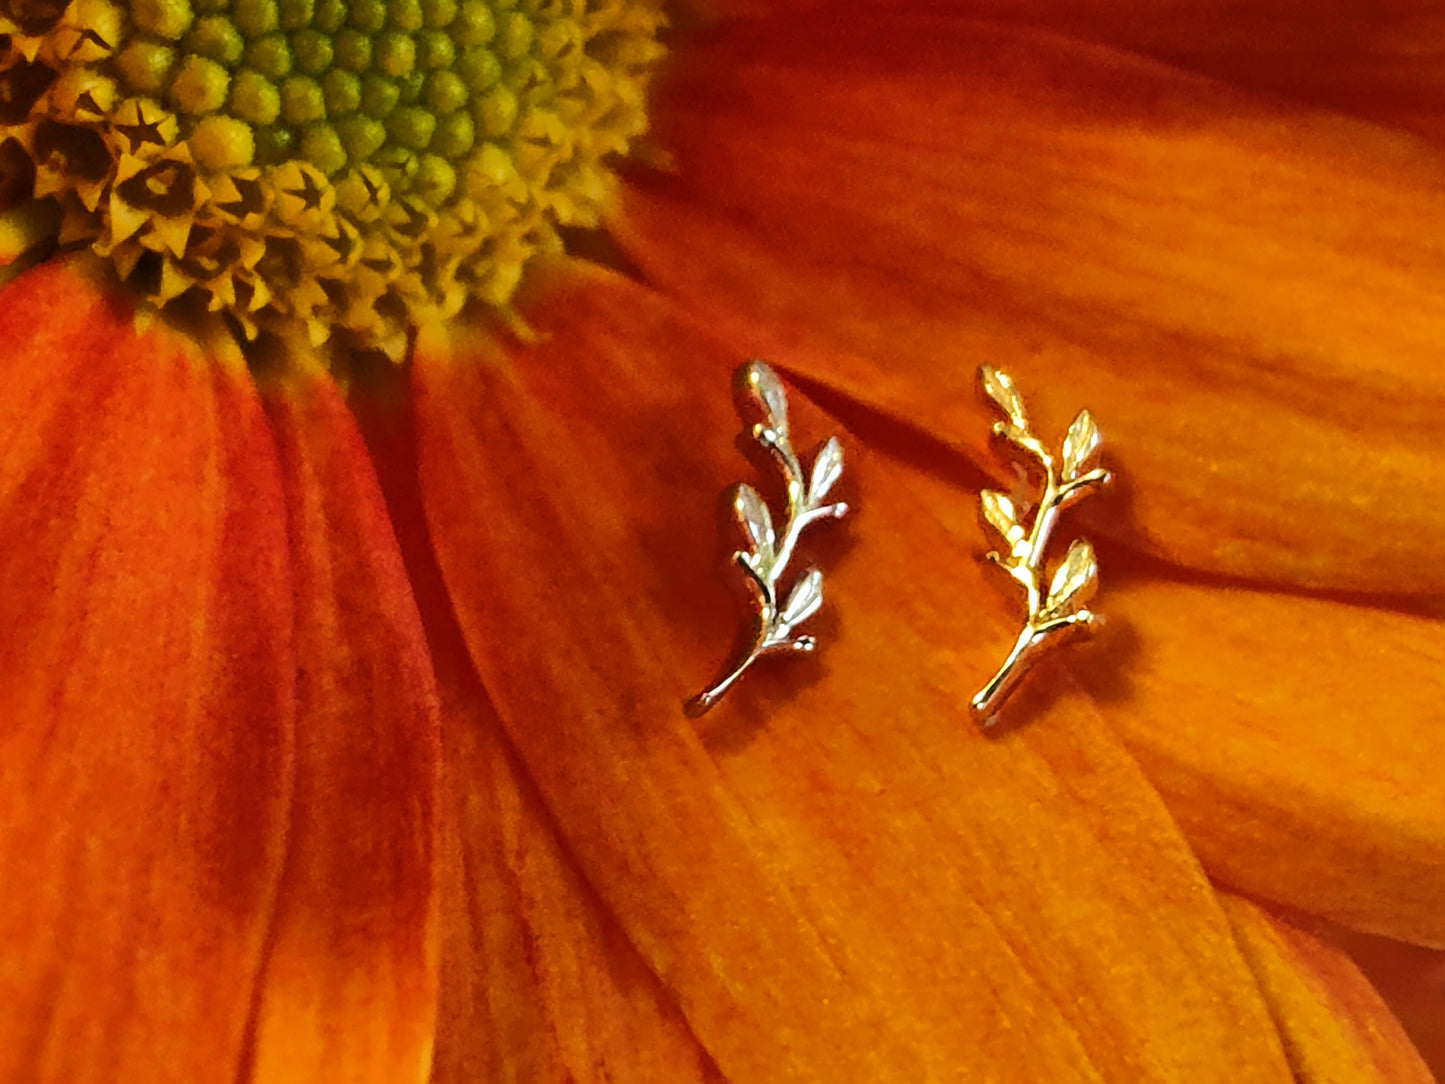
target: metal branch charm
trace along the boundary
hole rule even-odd
[[[992,432],[1023,452],[1041,472],[1044,488],[1037,505],[1017,507],[1007,495],[987,489],[981,493],[982,520],[1003,539],[1004,549],[986,554],[1025,590],[1027,606],[1027,620],[1004,664],[970,702],[975,721],[984,728],[994,723],[1001,705],[1043,651],[1091,632],[1098,618],[1086,607],[1097,589],[1097,566],[1091,545],[1084,538],[1073,541],[1044,593],[1045,555],[1059,513],[1111,480],[1109,472],[1097,466],[1102,438],[1090,412],[1082,409],[1069,427],[1057,460],[1030,430],[1022,399],[1010,377],[988,365],[980,368],[982,390],[1008,419],[994,424]]]
[[[776,530],[768,506],[755,488],[743,482],[732,488],[730,503],[746,548],[733,553],[733,561],[742,570],[756,609],[751,646],[716,683],[683,705],[688,716],[697,717],[709,710],[759,657],[776,652],[811,652],[816,645],[813,636],[794,636],[794,629],[818,611],[823,601],[823,574],[811,566],[794,583],[785,600],[780,602],[779,586],[802,529],[823,518],[841,518],[848,510],[844,502],[825,503],[825,497],[843,474],[843,449],[836,437],[830,437],[816,453],[810,472],[806,473],[789,439],[786,396],[781,382],[766,363],[754,359],[738,369],[734,378],[734,396],[742,421],[780,469],[786,488],[787,514],[781,533]]]

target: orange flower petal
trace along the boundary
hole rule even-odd
[[[1195,0],[1154,0],[1144,5],[1111,0],[694,0],[686,6],[712,21],[731,16],[792,18],[824,10],[833,14],[926,14],[963,16],[1041,28],[1147,55],[1239,86],[1280,94],[1320,106],[1338,109],[1439,140],[1445,136],[1445,15],[1432,0],[1392,0],[1387,6],[1370,0],[1252,0],[1248,3],[1219,3]]]
[[[701,724],[684,719],[680,702],[715,666],[737,619],[713,570],[715,494],[751,469],[733,452],[726,380],[735,357],[650,293],[602,272],[576,272],[529,311],[545,338],[534,347],[466,339],[451,358],[439,342],[420,342],[415,370],[421,480],[439,561],[467,642],[509,735],[582,870],[668,988],[725,1077],[742,1081],[990,1079],[1050,1080],[1289,1080],[1277,1038],[1201,875],[1150,788],[1078,694],[1042,705],[1034,725],[990,741],[963,717],[970,676],[1005,645],[999,621],[978,622],[968,603],[981,575],[918,504],[849,442],[852,474],[842,493],[862,509],[845,558],[826,561],[831,616],[817,619],[822,661],[763,665]],[[819,441],[833,426],[798,400],[796,432]]]
[[[1338,929],[1328,931],[1330,940],[1341,946],[1358,965],[1388,1004],[1392,1014],[1398,1019],[1437,1078],[1445,1079],[1445,952]]]
[[[296,788],[285,873],[257,1012],[253,1077],[254,1081],[392,1082],[424,1080],[430,1061],[435,1019],[438,940],[434,863],[439,746],[438,704],[424,636],[372,467],[353,420],[328,377],[298,378],[267,402],[286,486],[296,578],[297,652],[300,659]]]
[[[1438,136],[1443,132],[1440,104],[1445,97],[1445,80],[1439,59],[1445,54],[1445,14],[1429,0],[1326,0],[1254,0],[1224,3],[1209,0],[1151,0],[1147,3],[1123,3],[1118,0],[689,0],[685,7],[707,21],[737,16],[794,18],[812,13],[952,15],[1039,27],[1153,56],[1239,85],[1269,90],[1370,116],[1392,124]]]
[[[1148,5],[1125,5],[1109,0],[1005,0],[970,0],[961,6],[975,14],[1040,25],[1147,54],[1244,87],[1255,88],[1354,113],[1438,139],[1445,135],[1445,12],[1427,0],[1393,0],[1387,6],[1368,0],[1254,0],[1246,4],[1199,3],[1195,0],[1166,0]]]
[[[258,399],[238,355],[208,357],[160,323],[138,333],[129,310],[97,289],[78,262],[54,262],[27,272],[0,295],[0,540],[0,950],[0,1080],[120,1084],[169,1080],[235,1082],[280,871],[293,756],[294,672],[283,502],[276,457]]]
[[[1445,761],[1445,621],[1353,604],[1163,577],[1157,570],[1130,568],[1129,554],[1105,550],[1100,556],[1102,592],[1094,607],[1108,622],[1092,646],[1075,652],[1068,664],[1158,789],[1211,876],[1239,890],[1351,926],[1424,943],[1445,944],[1445,789],[1439,785],[1437,766]],[[981,554],[991,542],[978,523],[978,496],[942,475],[890,458],[882,468],[907,477],[962,544]],[[1016,599],[995,585],[976,604],[1011,612]],[[1055,561],[1080,529],[1069,517],[1052,556]]]
[[[495,716],[475,678],[447,689],[445,731],[452,818],[447,836],[441,1016],[433,1081],[466,1084],[479,1080],[585,1080],[605,1065],[612,1079],[686,1084],[717,1079],[708,1059],[653,976],[577,874],[550,828],[545,810],[505,745]]]
[[[1103,608],[1120,629],[1082,676],[1165,799],[1212,875],[1246,892],[1363,929],[1417,942],[1445,945],[1445,789],[1440,786],[1439,765],[1445,762],[1445,622],[1321,600],[1140,577],[1111,586]]]
[[[1221,901],[1245,956],[1258,979],[1278,1023],[1296,1080],[1303,1084],[1332,1084],[1338,1080],[1358,1084],[1434,1084],[1434,1078],[1383,1000],[1356,965],[1340,950],[1244,899],[1222,894]]]
[[[1029,391],[1043,430],[1053,436],[1086,404],[1100,421],[1127,489],[1126,515],[1098,522],[1151,552],[1194,567],[1295,584],[1406,593],[1445,593],[1445,503],[1431,498],[1442,482],[1439,449],[1445,434],[1445,375],[1437,329],[1445,314],[1445,240],[1438,198],[1445,162],[1437,152],[1351,120],[1253,100],[1197,77],[1044,35],[947,20],[842,20],[743,24],[678,56],[675,79],[658,93],[657,139],[677,157],[675,175],[637,179],[614,229],[650,279],[742,336],[773,335],[809,375],[966,447],[983,463],[990,414],[975,401],[973,372],[984,361],[1011,371]]]
[[[710,1063],[657,981],[579,876],[556,836],[545,808],[516,760],[474,672],[433,557],[416,479],[415,452],[404,369],[390,365],[353,386],[352,404],[373,455],[427,632],[441,692],[444,784],[439,868],[442,934],[437,1040],[431,1079],[438,1084],[466,1084],[495,1080],[538,1081],[591,1080],[604,1068],[609,1080],[682,1083],[716,1080]]]

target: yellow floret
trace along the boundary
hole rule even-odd
[[[659,56],[660,0],[129,0],[54,0],[7,7],[0,17],[0,148],[20,149],[35,165],[35,193],[58,201],[65,241],[87,240],[154,304],[193,295],[253,336],[263,328],[399,352],[417,321],[454,314],[469,297],[505,307],[531,255],[559,248],[558,227],[595,225],[614,187],[608,161],[645,130],[644,89]]]

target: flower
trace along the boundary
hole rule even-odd
[[[681,32],[651,117],[672,168],[630,171],[597,262],[557,255],[533,265],[515,307],[538,333],[529,340],[439,303],[420,318],[405,366],[356,357],[349,411],[310,332],[264,327],[253,348],[196,313],[136,322],[90,261],[58,257],[18,275],[0,297],[4,365],[0,681],[0,1001],[0,1079],[183,1079],[1051,1080],[1428,1080],[1378,996],[1312,919],[1440,945],[1445,799],[1429,775],[1440,745],[1439,513],[1428,503],[1442,392],[1429,354],[1436,154],[1427,143],[1046,29],[1048,5],[1003,22],[798,8]],[[974,494],[996,470],[970,384],[981,361],[1008,367],[1055,429],[1084,404],[1098,417],[1126,498],[1080,514],[1101,552],[1105,638],[1031,682],[1024,724],[988,738],[967,723],[967,700],[1015,629],[1014,600],[984,576]],[[712,495],[737,478],[725,374],[756,351],[800,381],[795,427],[820,439],[844,423],[856,524],[833,540],[819,661],[760,668],[701,724],[681,715],[734,615],[712,567]],[[6,228],[33,238],[33,208]]]

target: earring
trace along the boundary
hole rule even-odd
[[[696,717],[711,709],[752,664],[764,655],[781,652],[812,652],[817,641],[811,636],[794,636],[794,629],[818,611],[823,601],[823,574],[810,566],[794,584],[785,601],[779,602],[781,581],[802,529],[823,518],[841,518],[849,510],[844,502],[825,503],[825,497],[843,473],[843,449],[836,437],[830,437],[817,452],[807,475],[790,442],[785,390],[767,363],[755,359],[738,368],[734,377],[734,396],[739,414],[753,439],[765,449],[782,474],[786,495],[786,520],[780,533],[775,530],[768,505],[754,488],[744,482],[732,487],[730,504],[746,547],[732,554],[734,563],[742,570],[756,609],[751,646],[718,681],[683,705],[687,716]]]
[[[1036,504],[1017,507],[1007,495],[987,489],[980,494],[982,520],[1003,539],[1006,549],[989,552],[985,558],[1001,567],[1026,592],[1027,620],[1002,666],[970,703],[975,722],[985,729],[995,722],[1001,705],[1044,651],[1091,633],[1102,620],[1085,607],[1097,590],[1097,565],[1091,545],[1084,538],[1073,541],[1044,593],[1045,553],[1060,512],[1112,480],[1109,472],[1097,466],[1102,438],[1090,413],[1083,409],[1070,425],[1057,458],[1031,432],[1022,399],[1010,376],[987,365],[979,369],[982,391],[1008,419],[994,424],[991,432],[1023,452],[1042,476],[1043,490]],[[1022,520],[1032,511],[1027,527]]]

